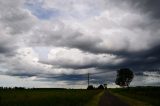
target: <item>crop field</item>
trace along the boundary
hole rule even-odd
[[[102,91],[96,90],[76,90],[58,89],[1,89],[0,92],[0,106],[84,106],[96,95],[97,95]]]
[[[132,87],[134,88],[124,89],[125,88],[110,89],[111,92],[125,96],[136,100],[141,101],[150,105],[151,106],[160,106],[160,87],[134,87],[136,88]]]

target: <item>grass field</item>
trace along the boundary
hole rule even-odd
[[[13,90],[9,89],[4,90],[0,90],[0,106],[82,106],[86,105],[89,101],[91,101],[94,96],[97,95],[102,91],[96,90],[68,90],[48,89],[27,89],[29,90],[23,89],[17,89]]]
[[[132,88],[126,89],[124,88],[110,89],[111,92],[117,94],[121,95],[125,97],[131,98],[131,99],[127,99],[125,100],[129,100],[128,101],[132,99],[132,100],[134,103],[134,100],[140,101],[140,103],[145,103],[150,105],[151,106],[160,106],[160,87],[134,87]],[[142,104],[139,105],[142,106]]]

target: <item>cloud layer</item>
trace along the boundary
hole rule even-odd
[[[159,8],[160,2],[151,0],[96,0],[83,0],[79,1],[71,0],[66,1],[52,0],[20,0],[12,1],[6,0],[4,1],[0,0],[0,74],[1,76],[5,77],[6,82],[11,80],[7,77],[9,76],[15,78],[25,79],[30,78],[30,80],[36,83],[36,81],[45,82],[56,81],[55,85],[60,82],[66,86],[79,84],[81,86],[86,84],[86,73],[92,73],[92,78],[91,82],[94,84],[103,83],[107,82],[112,84],[114,82],[116,74],[116,70],[120,68],[127,67],[131,68],[134,72],[136,76],[132,85],[139,85],[138,78],[143,78],[142,83],[146,82],[146,85],[160,85],[159,80],[155,79],[159,77],[160,51],[160,26],[159,24],[160,20],[159,16],[160,10]],[[41,86],[47,86],[43,82]],[[3,87],[6,84],[0,83]],[[154,81],[151,81],[153,77]],[[155,72],[158,74],[153,74]],[[38,86],[39,82],[37,82]]]

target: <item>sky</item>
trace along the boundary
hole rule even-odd
[[[87,73],[90,73],[90,84],[96,85],[107,83],[109,87],[117,87],[114,83],[116,78],[116,71],[121,68],[130,68],[134,73],[134,78],[130,86],[160,86],[160,17],[160,0],[0,0],[0,86],[9,87],[48,87],[79,88],[87,88]]]

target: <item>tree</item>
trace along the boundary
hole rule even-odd
[[[117,77],[115,83],[120,86],[125,87],[125,86],[129,87],[129,85],[132,80],[134,76],[133,72],[128,68],[123,68],[118,70],[117,71]]]
[[[87,90],[93,90],[94,89],[93,85],[89,85],[87,88]]]
[[[103,85],[99,85],[97,89],[104,89],[104,86]]]

